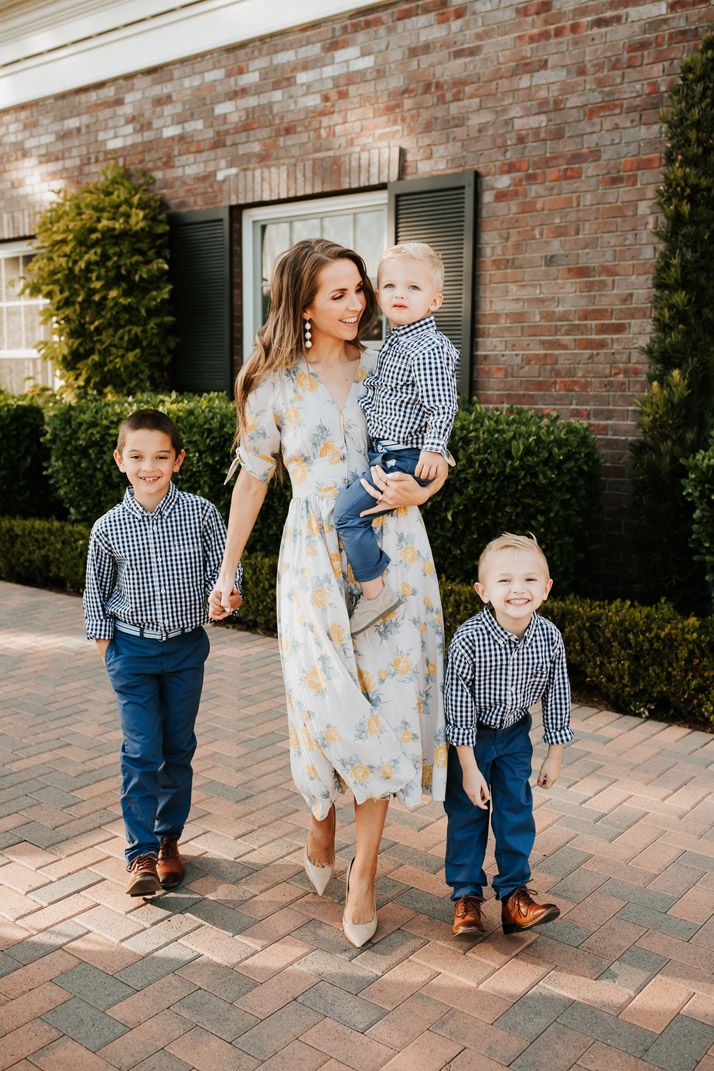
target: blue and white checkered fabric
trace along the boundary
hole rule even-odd
[[[365,378],[365,392],[358,401],[364,412],[371,440],[437,452],[447,456],[447,446],[457,408],[456,372],[460,355],[447,337],[437,330],[434,318],[430,316],[414,323],[393,329],[379,352],[375,370]]]
[[[200,626],[208,620],[206,599],[218,577],[226,536],[224,521],[215,506],[203,498],[179,490],[171,482],[168,492],[155,511],[149,512],[136,502],[132,488],[128,488],[122,502],[100,518],[93,527],[90,538],[83,604],[88,638],[110,639],[114,636],[114,619],[160,632]],[[243,571],[239,564],[236,574],[236,587],[241,586]]]
[[[518,722],[536,702],[542,701],[544,739],[546,743],[565,744],[573,739],[570,723],[571,698],[563,639],[556,625],[535,613],[521,639],[501,627],[489,608],[463,623],[455,633],[449,648],[444,690],[447,741],[455,745],[476,745],[477,724],[500,729]]]

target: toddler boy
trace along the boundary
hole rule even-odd
[[[545,741],[549,747],[538,776],[539,786],[551,788],[559,776],[563,746],[573,739],[570,724],[570,691],[562,636],[556,626],[536,612],[552,588],[547,561],[535,538],[504,534],[488,544],[479,558],[477,592],[487,608],[458,627],[449,649],[444,692],[449,750],[445,809],[447,814],[446,881],[453,889],[451,899],[455,902],[453,934],[485,930],[481,916],[482,892],[487,880],[483,867],[490,818],[495,840],[496,875],[492,884],[502,905],[503,933],[517,932],[555,919],[560,913],[555,903],[537,904],[527,886],[531,873],[529,862],[535,835],[530,777],[532,756],[530,707],[541,700]]]
[[[120,760],[122,778],[121,803],[128,844],[125,853],[130,876],[127,891],[131,896],[148,896],[181,883],[185,870],[177,845],[190,811],[193,755],[197,744],[194,731],[209,643],[203,624],[208,620],[207,598],[217,579],[225,541],[225,526],[217,508],[205,499],[177,490],[171,479],[180,469],[185,455],[177,426],[164,414],[152,408],[133,412],[120,426],[114,460],[130,482],[122,502],[100,518],[93,527],[89,543],[84,604],[87,637],[95,639],[117,698],[123,737]],[[240,588],[242,568],[238,566],[235,588]],[[237,610],[242,596],[235,594],[231,605]]]
[[[417,241],[391,247],[382,257],[378,266],[377,299],[391,330],[378,355],[375,370],[365,378],[365,393],[358,401],[365,414],[370,441],[369,465],[381,465],[387,473],[401,472],[413,475],[424,485],[443,473],[452,460],[447,445],[457,408],[456,372],[459,354],[447,337],[438,331],[432,314],[443,304],[443,260],[430,246]],[[380,549],[372,524],[373,514],[359,516],[376,503],[358,479],[340,493],[335,505],[335,524],[356,580],[361,584],[362,595],[351,617],[351,634],[357,635],[397,608],[402,599],[384,584],[382,576],[391,558]],[[369,470],[361,476],[371,483]]]

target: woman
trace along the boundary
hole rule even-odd
[[[232,496],[227,543],[219,579],[211,598],[211,615],[217,619],[226,616],[237,563],[255,523],[279,458],[291,477],[293,496],[283,534],[278,571],[278,628],[287,699],[292,775],[313,815],[304,857],[305,871],[320,896],[334,868],[335,797],[348,786],[355,798],[356,853],[348,871],[343,927],[347,938],[359,947],[374,934],[377,926],[375,892],[377,858],[390,796],[395,795],[411,808],[421,802],[423,788],[431,789],[435,799],[444,799],[446,752],[441,695],[443,628],[438,586],[425,529],[418,509],[403,508],[374,522],[390,560],[390,584],[405,598],[400,608],[352,641],[347,607],[360,593],[339,546],[332,520],[336,495],[365,468],[368,443],[363,414],[357,403],[364,379],[374,361],[360,341],[373,319],[376,301],[361,257],[324,239],[298,242],[277,262],[272,283],[270,314],[236,383],[240,471]],[[375,514],[383,507],[413,507],[424,503],[442,483],[421,487],[411,476],[374,470]]]

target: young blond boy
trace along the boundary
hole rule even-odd
[[[122,502],[96,521],[90,537],[84,603],[87,638],[95,640],[116,695],[123,737],[120,759],[122,778],[121,803],[127,839],[128,894],[145,897],[179,884],[185,873],[178,845],[191,805],[192,759],[196,746],[195,727],[209,642],[203,625],[208,619],[207,599],[217,579],[225,542],[225,525],[216,507],[205,499],[177,490],[171,476],[180,470],[185,455],[177,427],[165,414],[152,408],[134,411],[120,426],[114,460],[130,482]],[[238,565],[236,587],[239,592],[243,569]],[[241,595],[235,594],[230,605],[239,607]]]
[[[365,392],[358,402],[364,411],[370,440],[369,465],[381,465],[388,475],[393,472],[406,472],[426,484],[441,474],[452,461],[447,446],[457,408],[456,370],[460,356],[448,338],[438,330],[432,314],[443,304],[443,259],[428,245],[416,241],[393,246],[381,258],[378,269],[377,301],[389,324],[390,332],[378,355],[375,370],[365,378]],[[361,584],[362,595],[351,617],[351,634],[357,635],[397,608],[402,598],[385,586],[382,576],[391,559],[381,550],[372,526],[373,512],[364,517],[359,515],[376,504],[358,479],[340,493],[335,506],[335,524],[356,580]],[[371,481],[370,471],[360,477]]]
[[[551,788],[559,776],[564,745],[573,739],[570,724],[570,693],[563,640],[557,627],[537,612],[552,588],[547,560],[535,537],[504,534],[488,544],[479,558],[477,592],[487,608],[459,626],[449,648],[444,693],[449,751],[445,808],[447,815],[446,880],[455,903],[452,933],[484,931],[481,908],[486,877],[483,867],[490,819],[495,839],[496,874],[492,884],[502,905],[503,932],[514,933],[555,919],[560,913],[556,904],[537,904],[527,887],[531,874],[529,860],[535,836],[530,778],[532,757],[530,707],[541,700],[545,741],[549,747],[538,776],[538,785]]]

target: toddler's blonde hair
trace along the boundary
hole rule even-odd
[[[385,251],[379,261],[377,275],[378,284],[384,262],[388,260],[405,259],[410,259],[426,263],[430,269],[435,286],[438,292],[443,291],[444,279],[444,264],[442,256],[426,243],[413,241],[401,243],[396,245]]]
[[[525,536],[506,532],[488,543],[480,555],[478,563],[478,573],[480,581],[487,560],[495,553],[502,550],[520,550],[534,553],[539,556],[545,568],[546,578],[551,579],[547,559],[535,536],[532,532]]]

